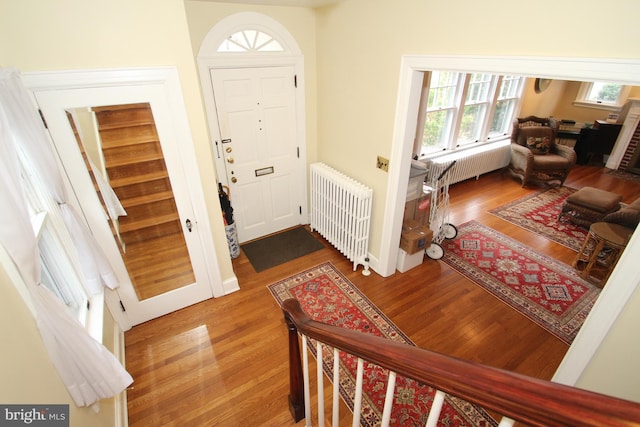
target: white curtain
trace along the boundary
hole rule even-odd
[[[109,264],[88,230],[66,202],[64,188],[56,162],[42,123],[23,86],[18,71],[11,69],[0,69],[0,204],[0,241],[18,268],[29,292],[40,332],[50,357],[77,406],[89,406],[103,398],[114,396],[123,390],[134,381],[111,352],[91,337],[63,303],[51,292],[40,284],[40,262],[37,243],[30,223],[29,214],[21,189],[21,180],[19,175],[17,149],[23,150],[36,165],[53,196],[60,205],[68,227],[83,261],[83,270],[95,290],[103,284],[113,287],[118,286]]]
[[[113,289],[118,285],[116,277],[103,252],[93,238],[89,235],[88,231],[70,205],[66,203],[66,194],[64,184],[60,174],[52,148],[48,141],[48,136],[37,111],[31,103],[17,71],[8,69],[3,71],[3,79],[14,87],[3,90],[2,101],[8,123],[12,124],[10,132],[17,149],[21,149],[30,160],[40,174],[42,183],[46,186],[49,193],[58,203],[63,214],[63,218],[70,231],[76,247],[81,254],[88,254],[81,259],[83,272],[87,280],[89,294],[95,294],[102,291],[102,286],[105,285]]]

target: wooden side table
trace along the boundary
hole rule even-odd
[[[589,232],[584,242],[573,263],[573,267],[580,272],[580,276],[584,279],[601,287],[605,284],[625,247],[633,231],[632,229],[616,224],[601,222],[596,222],[590,226]]]

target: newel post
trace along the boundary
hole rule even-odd
[[[286,312],[284,315],[286,324],[288,329],[289,353],[289,377],[290,383],[289,408],[291,415],[296,423],[305,417],[304,393],[303,384],[303,373],[298,335],[296,327]]]

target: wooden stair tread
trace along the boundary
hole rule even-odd
[[[173,194],[172,191],[166,191],[162,192],[158,192],[137,197],[130,198],[126,199],[119,200],[125,209],[129,207],[138,206],[159,201],[166,200],[173,198]]]
[[[108,169],[116,167],[119,167],[131,165],[136,165],[142,162],[145,162],[159,160],[163,160],[164,158],[162,153],[146,153],[144,154],[139,154],[135,156],[131,157],[123,157],[119,159],[110,159],[108,162]]]
[[[138,145],[150,143],[159,143],[157,134],[153,133],[140,134],[127,135],[126,139],[121,137],[111,141],[111,138],[106,137],[102,139],[102,148],[103,152],[107,153],[111,150],[115,150],[124,148],[129,147],[134,147]]]
[[[168,174],[166,170],[161,171],[155,171],[150,173],[134,176],[130,176],[119,178],[113,178],[110,180],[112,188],[116,189],[116,188],[139,183],[148,182],[161,179],[168,178]]]
[[[176,213],[172,213],[170,214],[154,216],[135,221],[126,221],[125,219],[121,219],[120,224],[120,233],[124,234],[128,232],[136,231],[141,229],[156,226],[161,224],[168,223],[174,221],[179,220],[179,215]]]

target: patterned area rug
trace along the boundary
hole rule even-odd
[[[559,187],[534,193],[489,211],[490,213],[519,226],[556,242],[577,252],[580,248],[589,231],[563,218],[559,219],[563,201],[577,190],[567,187]]]
[[[569,344],[573,341],[599,294],[599,289],[583,280],[568,266],[536,252],[524,245],[496,231],[471,220],[459,227],[457,237],[453,240],[443,242],[445,253],[443,261],[462,274],[513,308]]]
[[[640,182],[640,175],[631,173],[624,171],[607,169],[606,174],[614,176],[619,178],[624,179],[629,181]]]
[[[298,299],[306,313],[314,320],[382,337],[411,345],[416,345],[401,331],[363,294],[330,263],[325,263],[270,285],[268,289],[280,305],[285,300],[292,297]],[[420,384],[412,380],[398,376],[396,380],[395,398],[391,419],[391,426],[424,426],[435,394],[434,389]],[[365,361],[361,426],[376,426],[380,424],[386,389],[388,371]],[[447,396],[440,415],[439,426],[495,426],[498,424],[484,410],[454,397]],[[340,393],[346,404],[353,410],[353,397],[355,393],[355,378],[357,359],[340,351]],[[332,379],[333,363],[333,351],[323,350],[323,369],[328,378]],[[308,346],[315,356],[315,342],[309,341]]]

